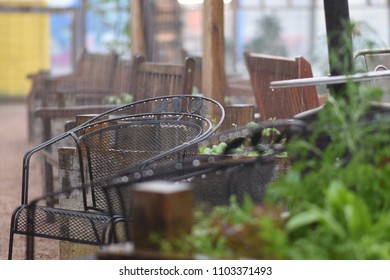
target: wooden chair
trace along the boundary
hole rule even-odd
[[[302,57],[292,58],[251,53],[247,51],[244,54],[246,65],[249,73],[252,86],[260,116],[260,121],[265,121],[271,118],[282,119],[290,118],[299,113],[320,106],[319,99],[314,86],[296,88],[292,88],[272,91],[270,88],[271,81],[313,77],[310,63]]]
[[[132,95],[134,100],[141,100],[154,97],[178,94],[191,94],[193,84],[194,62],[192,58],[187,58],[185,64],[168,64],[148,62],[141,56],[136,56],[129,61],[117,61],[116,66],[112,74],[113,80],[110,94],[118,95],[121,93],[126,92]],[[65,124],[65,120],[71,119],[71,122],[67,121],[66,125],[68,129],[75,126],[75,119],[77,115],[84,114],[99,114],[108,110],[113,109],[119,104],[103,104],[91,103],[87,105],[67,106],[62,107],[56,106],[41,107],[36,110],[35,116],[41,118],[43,126],[41,142],[44,142],[59,134],[53,128],[53,121],[58,120],[62,121],[60,127],[64,128]],[[53,189],[53,165],[57,165],[56,161],[49,160],[44,162],[44,173],[46,184],[48,189]],[[48,154],[56,153],[55,149],[48,147]],[[47,155],[46,159],[54,158]]]
[[[92,53],[84,49],[74,68],[74,71],[66,75],[56,75],[52,74],[48,71],[41,71],[37,73],[29,75],[28,78],[32,80],[32,86],[27,98],[29,133],[29,139],[33,142],[36,137],[37,133],[34,129],[37,125],[35,114],[38,108],[60,108],[79,105],[94,104],[100,104],[104,103],[104,97],[111,93],[115,73],[115,69],[118,58],[118,54],[112,53],[106,54]],[[35,142],[41,142],[40,140]]]
[[[137,54],[134,59],[134,65],[131,84],[130,91],[134,96],[134,100],[142,100],[142,99],[168,95],[184,94],[185,95],[192,94],[194,84],[195,72],[195,60],[191,57],[186,57],[184,64],[160,63],[146,61],[144,57]]]
[[[356,70],[361,71],[359,70],[366,71],[377,71],[390,70],[390,49],[373,49],[369,50],[361,50],[355,53],[354,57],[355,65]],[[384,102],[390,102],[390,83],[389,79],[374,79],[369,82],[369,86],[375,86],[383,89],[383,93],[382,100]]]

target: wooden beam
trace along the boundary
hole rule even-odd
[[[203,35],[202,82],[203,94],[208,97],[212,98],[224,105],[225,89],[225,65],[224,58],[225,54],[224,45],[224,4],[223,0],[205,0],[203,4]]]
[[[131,3],[131,47],[132,53],[133,55],[137,54],[146,57],[145,41],[144,34],[144,25],[141,0],[132,0]]]

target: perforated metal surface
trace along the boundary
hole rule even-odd
[[[204,136],[208,136],[220,127],[225,117],[225,112],[223,106],[214,100],[206,97],[194,95],[178,95],[174,96],[165,96],[147,99],[127,104],[107,112],[87,122],[91,123],[103,117],[110,116],[110,117],[130,115],[150,113],[182,113],[189,114],[193,116],[199,116],[207,119],[211,121],[213,128]]]
[[[116,124],[86,135],[82,139],[86,149],[86,156],[88,164],[89,180],[95,182],[101,179],[123,173],[127,170],[135,168],[143,163],[152,162],[155,158],[160,156],[167,152],[193,140],[201,134],[201,129],[199,125],[185,121],[161,120],[158,121],[149,120],[140,122],[131,122]],[[107,209],[106,199],[99,188],[93,188],[95,184],[92,184],[93,208],[103,210]],[[193,154],[193,150],[182,149],[165,156],[160,159],[167,162],[172,161],[179,161],[179,159]]]
[[[111,220],[111,216],[100,213],[96,214],[91,212],[82,212],[65,210],[42,206],[30,207],[22,206],[18,213],[19,217],[15,226],[15,233],[27,234],[42,237],[59,239],[60,240],[76,240],[82,243],[95,244],[101,244],[105,238],[105,236],[103,236],[104,230],[109,224]]]

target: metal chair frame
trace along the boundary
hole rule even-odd
[[[178,147],[183,147],[185,150],[192,142],[202,138],[203,133],[207,133],[211,130],[211,125],[209,121],[198,116],[195,117],[188,114],[170,114],[159,113],[155,114],[142,114],[122,117],[112,118],[108,120],[102,120],[86,126],[80,127],[36,148],[29,152],[25,159],[25,164],[23,172],[23,177],[22,200],[21,205],[16,208],[11,219],[9,253],[9,258],[12,259],[13,239],[13,234],[22,234],[31,237],[36,236],[82,243],[99,245],[112,241],[111,233],[107,226],[121,221],[120,217],[113,218],[106,214],[108,210],[104,208],[105,204],[98,204],[102,200],[97,199],[97,191],[92,188],[89,192],[89,198],[86,188],[82,192],[84,209],[81,211],[57,208],[55,206],[56,201],[50,200],[46,201],[49,206],[36,206],[35,211],[40,213],[49,220],[43,223],[43,217],[36,215],[40,218],[41,227],[36,226],[31,228],[30,224],[36,222],[31,219],[28,195],[28,180],[29,168],[28,161],[31,156],[49,145],[67,137],[73,139],[77,146],[80,171],[81,184],[85,185],[89,183],[93,187],[94,177],[94,168],[97,168],[92,161],[91,154],[91,145],[97,142],[88,143],[88,139],[96,135],[102,135],[107,132],[114,132],[117,127],[146,127],[165,126],[171,126],[178,127],[187,133],[192,132],[182,142],[152,154],[152,156],[132,166],[133,167],[151,162],[165,157],[170,161],[178,151]],[[54,226],[56,217],[66,217],[69,219],[77,216],[80,220],[85,220],[89,222],[90,228],[84,229],[83,235],[90,237],[68,237],[59,230],[57,235],[50,231],[46,232],[51,227],[58,229]],[[119,162],[113,166],[118,168],[116,172],[120,172],[131,166],[121,166]],[[100,128],[83,135],[83,132],[96,128]],[[124,156],[130,158],[133,154],[129,153]],[[32,258],[31,252],[28,252],[28,258]],[[108,230],[108,239],[104,238]],[[31,242],[31,238],[27,238],[29,245]],[[72,188],[72,186],[66,186],[66,188]],[[50,193],[47,193],[45,197],[48,197]],[[162,139],[155,139],[156,142]],[[88,166],[86,171],[84,166]],[[92,200],[92,204],[87,203]],[[86,234],[87,230],[90,235]],[[86,152],[82,152],[85,148]]]

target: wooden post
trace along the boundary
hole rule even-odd
[[[59,172],[60,186],[62,191],[68,190],[70,186],[78,186],[81,182],[79,162],[77,152],[75,147],[63,147],[58,149],[59,157]],[[59,250],[60,248],[60,259],[76,259],[82,256],[93,255],[98,250],[97,246],[88,245],[64,241],[60,241]],[[80,190],[80,192],[69,197],[60,195],[59,202],[60,207],[69,209],[80,210],[84,209],[82,194]]]
[[[232,129],[237,127],[244,126],[250,122],[254,121],[255,107],[254,105],[250,104],[235,104],[237,105],[233,105],[225,106],[225,119],[222,125],[221,130],[225,130]]]
[[[80,163],[76,147],[60,147],[58,150],[60,190],[65,191],[69,190],[69,188],[80,185],[81,183]],[[60,259],[74,259],[82,256],[91,255],[97,252],[98,247],[96,246],[60,241]],[[83,210],[84,208],[82,191],[71,196],[60,196],[59,201],[60,207],[68,209],[79,210]],[[98,114],[81,114],[76,116],[75,122],[77,126],[89,120]],[[87,166],[84,166],[84,170],[86,170]],[[108,119],[107,115],[104,119]],[[100,126],[95,128],[96,129],[100,128]]]
[[[131,3],[131,37],[132,35],[131,42],[131,46],[132,54],[135,55],[135,54],[140,55],[146,57],[146,53],[144,33],[144,25],[141,0],[132,0]]]
[[[203,42],[202,75],[202,86],[204,95],[224,104],[225,90],[225,67],[224,58],[225,54],[224,45],[224,4],[223,0],[205,0],[203,6]]]
[[[192,191],[189,185],[182,183],[172,183],[155,181],[151,182],[141,183],[134,186],[133,193],[134,197],[133,208],[133,229],[134,245],[137,250],[149,250],[158,249],[158,244],[154,244],[150,239],[151,234],[155,234],[165,240],[170,240],[177,238],[183,234],[189,234],[192,228],[193,218],[192,214],[193,210],[193,196]]]

